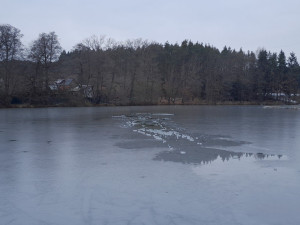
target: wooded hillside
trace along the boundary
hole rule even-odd
[[[209,104],[239,102],[259,103],[266,102],[291,102],[296,99],[300,86],[300,68],[294,52],[288,56],[282,51],[277,54],[263,49],[253,52],[238,51],[225,46],[222,51],[210,45],[186,40],[179,44],[149,42],[141,39],[131,40],[120,43],[108,38],[93,36],[79,43],[69,52],[62,50],[55,32],[47,33],[42,33],[26,49],[21,42],[21,31],[9,25],[0,25],[0,105],[5,106],[14,104],[49,105],[113,104],[118,105],[153,104]],[[63,84],[67,79],[72,82],[72,86]]]

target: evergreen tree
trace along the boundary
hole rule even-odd
[[[300,88],[300,67],[296,57],[295,53],[291,52],[289,57],[288,60],[288,70],[289,88],[292,95],[293,93],[293,96],[296,96],[297,93],[299,88]]]
[[[279,90],[280,93],[283,93],[287,95],[290,95],[289,84],[289,82],[287,74],[287,65],[285,53],[281,50],[278,56],[278,69],[279,81],[280,85]]]

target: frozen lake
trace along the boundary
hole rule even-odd
[[[8,224],[13,225],[65,225],[100,224],[123,225],[184,224],[263,225],[300,224],[300,110],[257,106],[150,106],[144,107],[58,108],[28,109],[0,109],[0,225]]]

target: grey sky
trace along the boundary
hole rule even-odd
[[[19,28],[24,35],[23,42],[26,45],[38,37],[38,33],[54,31],[58,34],[63,49],[69,50],[80,41],[92,35],[106,35],[120,41],[135,38],[141,38],[156,41],[162,43],[166,41],[173,43],[188,39],[210,44],[221,49],[226,45],[236,49],[241,48],[254,51],[263,47],[268,50],[278,52],[282,49],[288,54],[293,50],[300,60],[300,0],[205,0],[174,0],[170,1],[146,0],[57,0],[0,0],[1,10],[0,23],[7,23]]]

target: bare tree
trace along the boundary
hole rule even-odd
[[[58,40],[58,38],[54,31],[49,33],[41,33],[38,38],[37,40],[33,41],[33,42],[29,50],[29,56],[28,54],[29,59],[35,62],[38,66],[40,65],[42,66],[43,84],[45,85],[44,88],[48,90],[49,82],[49,70],[51,67],[52,63],[58,60],[61,53],[62,49]],[[35,71],[39,71],[38,69]]]
[[[83,45],[90,49],[90,50],[97,51],[101,50],[102,49],[105,42],[105,36],[103,35],[99,36],[99,37],[95,35],[90,36],[92,37],[86,39],[83,41]]]
[[[10,25],[6,24],[7,25],[0,25],[0,86],[6,100],[13,94],[16,83],[16,79],[15,75],[14,66],[15,61],[21,57],[22,50],[22,46],[21,39],[23,35],[21,34],[20,30]]]

